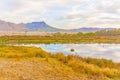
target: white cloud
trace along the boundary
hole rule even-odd
[[[23,22],[38,21],[42,21],[44,20],[48,22],[50,24],[48,25],[53,25],[54,27],[63,28],[65,28],[64,27],[69,29],[70,28],[88,27],[116,27],[120,28],[120,0],[0,0],[0,19],[2,19],[4,20],[18,23]]]

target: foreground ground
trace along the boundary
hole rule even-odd
[[[0,80],[119,80],[120,78],[120,68],[118,63],[114,63],[110,60],[100,59],[86,58],[82,58],[77,56],[71,55],[66,56],[61,53],[55,54],[51,54],[46,52],[41,49],[32,47],[23,47],[5,46],[0,46]]]

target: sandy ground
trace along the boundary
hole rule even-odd
[[[20,35],[39,35],[44,36],[49,34],[45,32],[0,32],[0,36],[9,35],[7,36]],[[50,34],[52,34],[51,32]]]
[[[57,32],[16,32],[8,31],[6,32],[0,32],[0,36],[9,35],[7,36],[20,35],[29,35],[27,36],[32,35],[41,35],[39,36],[51,35]],[[70,34],[75,34],[79,32],[61,32],[61,34],[67,33]]]

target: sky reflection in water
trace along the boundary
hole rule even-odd
[[[116,62],[120,62],[120,44],[30,44],[26,45],[23,46],[31,46],[40,47],[44,50],[51,53],[58,53],[60,52],[66,54],[70,54],[70,52],[71,54],[70,49],[74,49],[75,51],[74,53],[83,57],[89,57],[100,58],[111,59]]]

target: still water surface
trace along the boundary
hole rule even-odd
[[[39,47],[48,52],[53,53],[59,53],[59,52],[63,53],[67,55],[68,54],[72,54],[79,55],[83,57],[87,57],[100,58],[110,59],[114,61],[115,62],[120,62],[120,44],[21,44],[18,46],[32,46],[36,47],[40,48]],[[72,49],[74,49],[74,52],[69,51]]]

